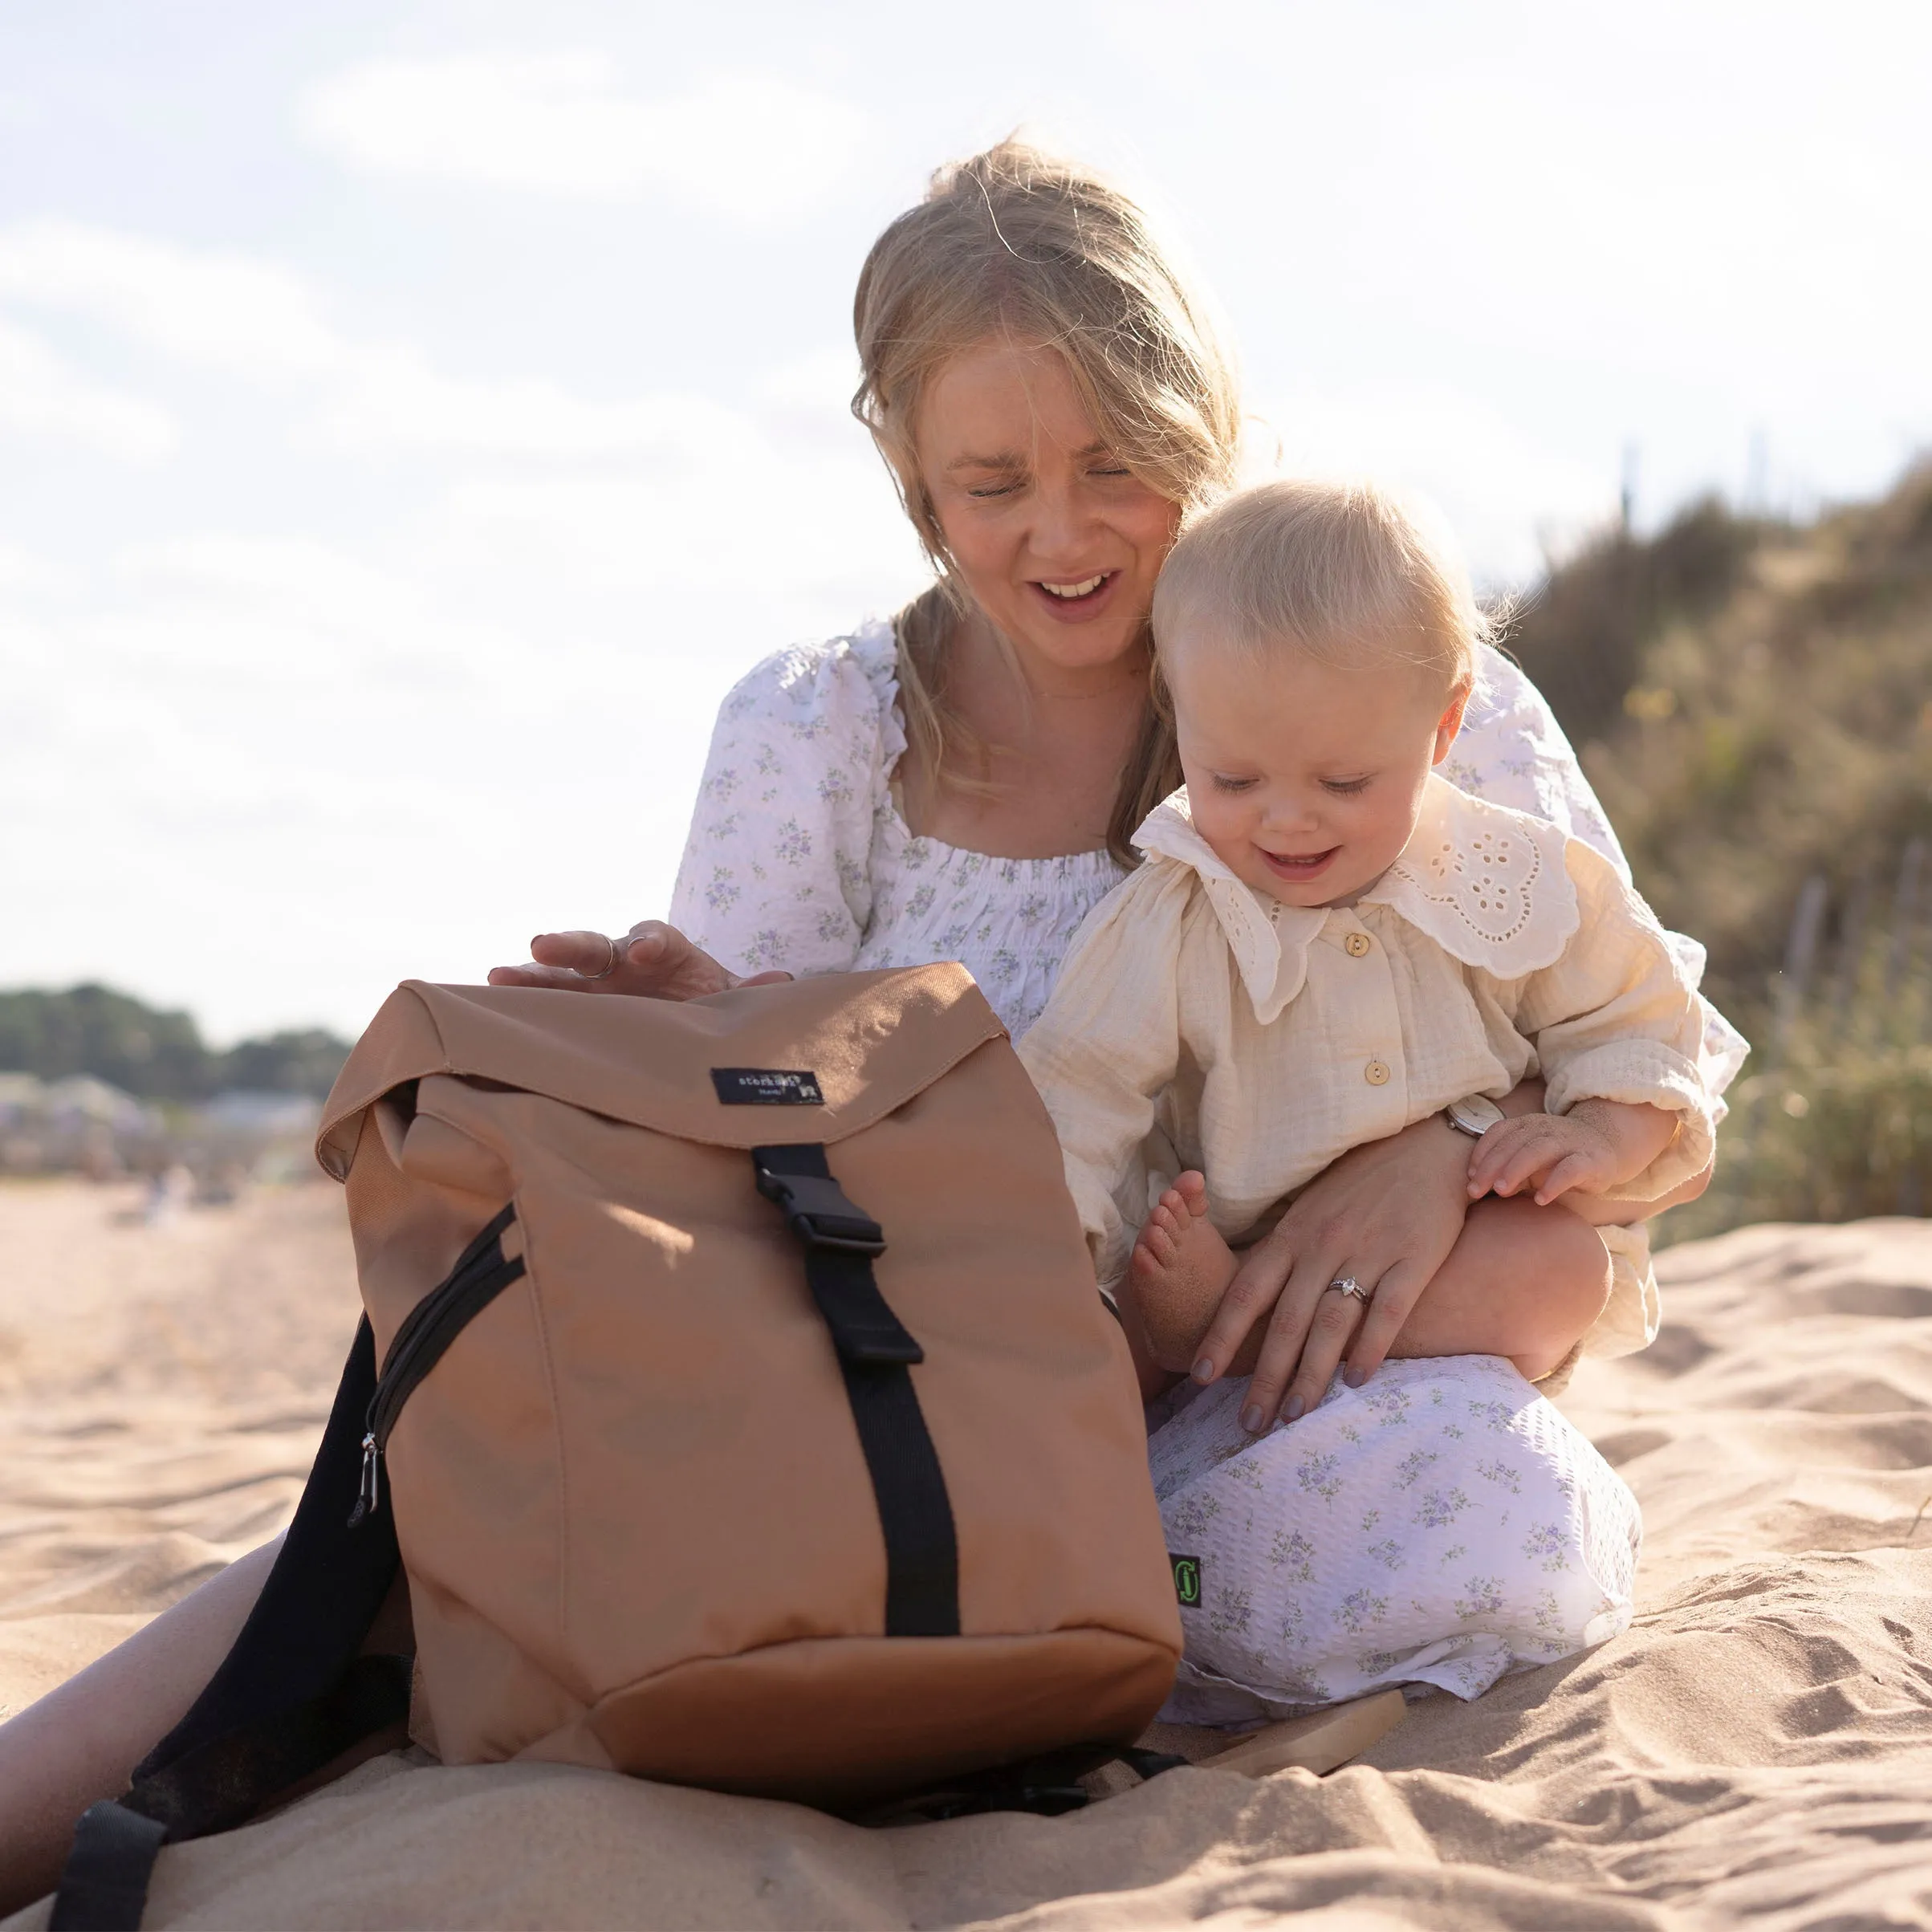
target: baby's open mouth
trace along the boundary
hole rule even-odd
[[[1320,876],[1337,854],[1340,848],[1332,848],[1314,854],[1278,854],[1259,847],[1255,848],[1274,874],[1283,881],[1298,881],[1310,880]]]

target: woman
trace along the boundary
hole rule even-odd
[[[1131,832],[1180,779],[1171,736],[1147,704],[1147,618],[1155,576],[1182,520],[1233,482],[1242,418],[1234,379],[1204,301],[1162,251],[1138,208],[1102,181],[1012,141],[938,174],[928,199],[885,230],[862,271],[854,312],[864,380],[853,405],[885,458],[939,581],[893,620],[766,660],[738,685],[722,706],[673,904],[673,925],[643,922],[621,943],[587,932],[539,936],[531,965],[496,969],[492,982],[682,998],[796,973],[963,959],[1016,1035],[1039,1015],[1075,928],[1133,864]],[[1347,1350],[1352,1379],[1371,1375],[1422,1301],[1431,1338],[1452,1334],[1458,1303],[1508,1298],[1527,1349],[1605,1286],[1603,1247],[1576,1220],[1515,1201],[1466,1202],[1466,1141],[1434,1121],[1348,1156],[1304,1192],[1249,1257],[1202,1344],[1212,1373],[1224,1370],[1265,1316],[1252,1402],[1270,1422],[1285,1401],[1312,1407]],[[1509,662],[1491,651],[1447,774],[1464,787],[1543,815],[1624,861],[1572,751],[1538,693]],[[1324,1291],[1342,1276],[1374,1289],[1369,1304]],[[1714,1015],[1714,1051],[1742,1046]],[[1533,1083],[1511,1104],[1532,1111],[1540,1099]]]
[[[1155,576],[1184,516],[1232,482],[1241,419],[1234,380],[1203,303],[1160,250],[1138,209],[1106,184],[1012,142],[940,174],[927,201],[888,228],[862,272],[855,315],[865,380],[856,405],[885,453],[941,580],[895,620],[759,666],[726,702],[675,900],[680,929],[646,921],[620,943],[586,932],[539,938],[531,965],[494,971],[492,980],[685,999],[783,973],[962,958],[1016,1031],[1039,1011],[1072,931],[1132,864],[1129,834],[1178,778],[1171,743],[1148,708],[1145,624]],[[1352,1341],[1351,1373],[1371,1373],[1422,1299],[1450,1316],[1459,1296],[1507,1297],[1528,1333],[1561,1301],[1600,1306],[1608,1284],[1605,1249],[1573,1213],[1515,1202],[1466,1202],[1466,1141],[1433,1121],[1347,1156],[1304,1193],[1248,1257],[1202,1347],[1219,1369],[1268,1315],[1254,1392],[1271,1413],[1291,1396],[1312,1403]],[[0,1911],[51,1885],[78,1812],[124,1788],[129,1769],[185,1711],[234,1637],[275,1558],[273,1544],[242,1560],[0,1731]],[[1566,743],[1527,682],[1496,657],[1451,775],[1552,817],[1619,856]],[[1322,1291],[1344,1275],[1375,1291],[1359,1334],[1357,1301]]]

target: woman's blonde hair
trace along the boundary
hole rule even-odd
[[[1182,632],[1195,630],[1214,645],[1256,657],[1287,647],[1329,663],[1381,669],[1412,666],[1440,681],[1445,693],[1470,684],[1478,645],[1491,639],[1492,622],[1478,607],[1459,553],[1437,517],[1371,484],[1289,480],[1259,484],[1229,497],[1196,519],[1174,544],[1156,585],[1151,618],[1160,659],[1169,660]]]
[[[874,436],[939,580],[896,617],[901,693],[909,731],[935,779],[971,786],[958,767],[984,758],[947,698],[947,645],[968,603],[921,475],[913,437],[928,386],[955,356],[991,340],[1050,347],[1064,356],[1078,397],[1111,452],[1141,481],[1191,514],[1233,486],[1241,421],[1237,382],[1206,303],[1153,234],[1145,212],[1097,173],[1011,138],[984,153],[938,170],[924,201],[894,220],[875,243],[860,275],[853,317],[863,377],[852,408]],[[1108,849],[1132,864],[1131,832],[1179,779],[1170,725],[1150,706],[1109,820]]]

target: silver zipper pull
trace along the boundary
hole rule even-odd
[[[363,1456],[359,1497],[355,1507],[348,1520],[348,1527],[356,1527],[380,1507],[380,1461],[381,1451],[373,1431],[365,1434],[361,1444]]]

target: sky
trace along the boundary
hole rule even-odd
[[[850,291],[868,243],[940,163],[1020,128],[1113,169],[1157,209],[1217,294],[1243,364],[1256,447],[1283,467],[1373,474],[1435,498],[1487,585],[1519,586],[1614,510],[1626,482],[1644,527],[1704,493],[1796,513],[1882,490],[1932,438],[1931,9],[1653,0],[1605,6],[1279,0],[989,0],[972,8],[276,0],[276,5],[0,1],[0,987],[98,979],[196,1015],[213,1039],[315,1023],[354,1033],[399,978],[473,980],[553,926],[624,927],[665,910],[717,701],[760,656],[889,612],[925,581],[918,554],[868,440],[851,418]]]

